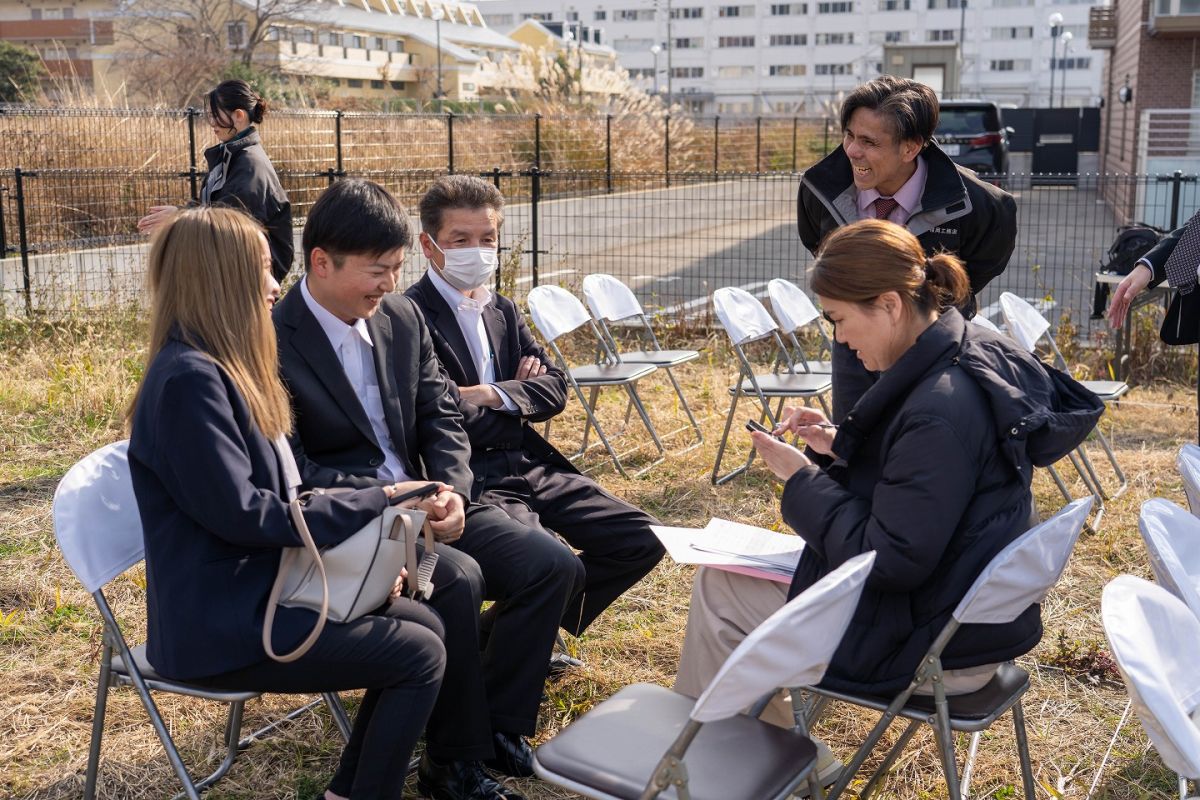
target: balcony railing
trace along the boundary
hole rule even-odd
[[[1101,6],[1090,8],[1089,13],[1088,38],[1089,46],[1094,49],[1110,49],[1115,46],[1117,34],[1117,19],[1115,6]]]

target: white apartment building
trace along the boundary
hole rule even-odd
[[[1048,107],[1053,73],[1053,106],[1094,106],[1101,96],[1102,53],[1088,48],[1088,10],[1095,0],[723,0],[482,0],[477,4],[491,28],[507,32],[527,19],[580,24],[603,29],[603,41],[616,50],[620,64],[647,90],[664,92],[696,114],[820,114],[852,87],[884,72],[884,46],[961,43],[961,79],[956,96],[980,97],[1024,107]],[[1051,36],[1051,14],[1061,14],[1060,37]]]

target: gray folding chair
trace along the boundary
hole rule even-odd
[[[751,449],[745,465],[721,476],[720,471],[739,400],[743,397],[754,397],[759,405],[759,423],[769,422],[771,427],[778,423],[785,399],[801,399],[807,404],[815,397],[829,414],[824,397],[832,388],[830,375],[797,371],[792,355],[782,340],[778,326],[760,302],[746,291],[735,286],[716,289],[713,295],[713,303],[717,316],[728,335],[739,364],[739,374],[734,385],[730,387],[731,402],[711,476],[713,485],[719,485],[746,471],[754,460],[755,452]],[[750,344],[772,340],[775,346],[773,372],[756,374],[746,350]],[[771,409],[771,400],[777,400],[776,410]],[[779,371],[785,363],[788,370]]]
[[[832,374],[832,344],[820,321],[820,313],[805,292],[790,281],[783,279],[773,279],[768,284],[768,294],[773,314],[794,349],[793,363],[803,372],[825,374]],[[809,325],[815,329],[818,345],[815,359],[810,359],[811,352],[802,343],[798,334]]]
[[[703,443],[703,434],[671,369],[698,359],[700,354],[695,350],[664,350],[661,345],[640,303],[629,287],[610,274],[589,274],[583,279],[582,288],[588,306],[599,328],[602,338],[610,353],[621,362],[635,364],[651,364],[664,371],[672,385],[694,433],[695,442],[680,452],[687,452]],[[621,350],[609,323],[625,322],[634,321],[645,350]],[[664,439],[687,429],[680,428],[664,435]]]
[[[1107,584],[1102,593],[1102,621],[1112,654],[1125,683],[1132,705],[1150,740],[1167,767],[1177,773],[1179,798],[1189,798],[1189,778],[1200,790],[1200,684],[1200,621],[1184,603],[1162,587],[1131,575],[1121,575]]]
[[[789,797],[806,779],[813,798],[822,797],[815,770],[816,749],[805,733],[805,720],[798,718],[794,729],[781,729],[742,712],[778,689],[819,681],[846,629],[874,560],[874,552],[852,558],[766,619],[732,652],[697,701],[651,683],[628,686],[581,717],[535,752],[535,772],[541,779],[596,800],[650,800],[662,794],[682,800],[779,799]]]
[[[1196,616],[1200,619],[1200,519],[1174,503],[1162,498],[1153,498],[1142,505],[1139,517],[1139,529],[1150,557],[1151,566],[1158,583],[1185,603]]]
[[[961,788],[955,755],[953,732],[972,732],[971,754],[976,751],[979,735],[1011,708],[1026,800],[1036,800],[1021,699],[1029,686],[1029,673],[1010,662],[1002,665],[987,686],[971,694],[947,696],[942,681],[941,653],[963,624],[1002,624],[1013,621],[1031,605],[1040,602],[1059,579],[1094,500],[1089,497],[1072,502],[1052,518],[1032,528],[998,553],[973,583],[924,657],[908,687],[893,698],[839,692],[816,686],[810,689],[815,698],[813,715],[831,699],[884,712],[845,769],[830,794],[831,799],[842,795],[896,716],[909,720],[907,727],[858,796],[862,800],[870,796],[922,723],[930,725],[934,731],[951,800],[961,800],[967,789]],[[915,695],[916,689],[932,682],[933,696]],[[968,787],[972,761],[969,756],[962,783]]]
[[[1189,443],[1182,446],[1176,460],[1176,466],[1183,480],[1185,492],[1191,512],[1195,515],[1200,516],[1200,447]]]
[[[1035,308],[1022,298],[1010,292],[1003,292],[1000,297],[1001,309],[1011,336],[1029,351],[1034,352],[1040,339],[1045,342],[1053,355],[1056,366],[1069,373],[1069,366],[1050,332],[1050,322]],[[1122,495],[1128,487],[1128,480],[1117,461],[1111,445],[1098,424],[1093,431],[1101,445],[1118,480],[1118,488],[1111,495],[1107,493],[1097,475],[1085,451],[1081,446],[1077,451],[1101,499],[1113,499]],[[1115,402],[1128,393],[1130,386],[1123,381],[1105,381],[1088,380],[1079,382],[1106,403]]]
[[[630,402],[637,411],[659,454],[658,458],[635,474],[639,475],[662,461],[665,450],[637,391],[636,383],[658,369],[652,364],[625,363],[605,346],[596,324],[579,300],[566,290],[557,286],[545,285],[531,289],[527,296],[527,304],[535,325],[545,339],[585,411],[586,417],[584,433],[580,449],[570,457],[578,458],[588,450],[588,433],[593,427],[621,476],[630,477],[620,459],[638,448],[618,454],[601,427],[595,412],[600,389],[607,387],[624,388]],[[597,363],[571,366],[557,343],[558,338],[588,324],[599,346]],[[589,389],[589,396],[585,399],[583,388]]]
[[[91,800],[95,794],[107,699],[110,688],[133,685],[185,791],[180,795],[197,800],[200,792],[227,774],[239,751],[272,729],[325,702],[345,740],[349,738],[350,724],[336,693],[328,693],[244,738],[240,738],[244,704],[261,693],[216,690],[158,676],[146,658],[144,644],[131,650],[104,595],[103,587],[144,559],[143,534],[128,469],[127,440],[102,447],[73,466],[58,484],[52,505],[56,539],[63,557],[96,603],[104,622],[100,671],[84,792],[84,800]],[[225,755],[219,767],[204,779],[195,782],[187,771],[150,692],[161,691],[224,703],[229,706],[225,732]]]

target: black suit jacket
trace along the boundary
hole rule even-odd
[[[479,458],[489,449],[521,449],[542,460],[571,471],[576,471],[570,461],[533,429],[529,423],[548,420],[562,412],[567,400],[567,381],[565,375],[536,341],[513,300],[494,293],[483,313],[483,320],[495,358],[495,385],[509,396],[519,409],[515,412],[479,407],[458,397],[458,404],[472,448],[472,459]],[[472,386],[481,383],[471,352],[453,311],[426,274],[405,292],[425,317],[437,355],[450,379],[457,385]],[[546,374],[532,379],[520,381],[514,379],[520,358],[532,355],[548,366]]]
[[[1175,293],[1160,330],[1160,337],[1165,343],[1177,345],[1197,343],[1200,339],[1200,290],[1193,289],[1189,294]],[[1152,268],[1154,276],[1151,286],[1155,286],[1167,279],[1166,270],[1166,263],[1176,247],[1186,228],[1182,227],[1172,232],[1159,241],[1143,258]]]
[[[447,381],[436,358],[425,321],[405,296],[391,293],[383,298],[379,311],[367,321],[387,426],[397,454],[407,474],[415,480],[439,480],[451,485],[468,498],[473,478],[469,465],[470,448],[456,404],[457,389]],[[384,457],[361,403],[356,396],[325,333],[297,288],[287,293],[273,311],[283,378],[291,393],[295,417],[295,434],[291,440],[305,485],[321,487],[379,485],[376,471]]]
[[[185,680],[221,674],[267,660],[261,641],[265,605],[278,568],[281,548],[303,545],[290,520],[281,468],[275,449],[254,424],[245,401],[227,375],[209,357],[174,338],[158,354],[147,370],[131,427],[129,454],[131,477],[143,526],[146,549],[147,655],[153,667],[165,676]],[[334,545],[384,511],[387,501],[382,489],[312,497],[304,513],[317,546]],[[317,621],[314,612],[280,607],[276,618],[273,643],[277,652],[293,649]]]

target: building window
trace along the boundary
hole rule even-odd
[[[484,15],[485,22],[492,27],[506,27],[514,24],[514,15],[510,13],[508,14],[490,14]]]
[[[298,28],[292,30],[293,41],[299,43],[314,44],[316,39],[315,33],[312,29],[302,28]]]
[[[366,49],[366,37],[361,35],[352,35],[350,38],[350,42],[349,46],[353,48],[362,49]]]
[[[389,51],[395,53],[401,53],[405,52],[405,44],[403,40],[398,39],[389,41]]]
[[[539,21],[552,21],[552,14],[548,13],[524,13],[522,16],[522,20],[527,20],[531,19]]]
[[[729,36],[727,37],[719,37],[718,48],[726,48],[755,47],[755,36]]]
[[[62,15],[62,19],[67,20],[74,19],[74,8],[70,7],[63,7],[61,10]]]
[[[619,9],[614,12],[614,20],[619,21],[650,21],[654,19],[655,9]]]
[[[908,31],[875,31],[870,34],[870,43],[875,44],[888,43],[886,44],[903,43],[908,41]]]
[[[654,72],[654,68],[630,68],[627,71],[631,79],[646,79],[653,78]]]
[[[371,80],[371,88],[377,90],[381,90],[385,88],[385,82],[382,80]]]
[[[830,45],[853,44],[854,40],[853,33],[845,32],[837,33],[818,33],[814,34],[814,45]]]
[[[601,9],[594,11],[593,15],[594,21],[606,21],[606,10]]]
[[[786,3],[782,4],[771,4],[770,13],[773,16],[806,15],[808,11],[807,3]]]
[[[926,42],[954,42],[957,34],[956,29],[935,29],[926,31]]]
[[[931,10],[950,9],[957,9],[961,7],[962,0],[927,0],[928,3],[927,8]]]
[[[655,41],[651,39],[634,39],[626,38],[613,41],[613,48],[619,52],[638,52],[649,51]]]
[[[718,17],[750,17],[754,16],[754,5],[739,5],[737,6],[722,6],[718,7]]]
[[[329,78],[328,81],[329,85],[332,86],[337,87],[341,85],[341,80],[338,78]]]
[[[699,19],[703,17],[703,7],[685,7],[683,8],[672,8],[670,14],[670,19]]]
[[[881,11],[906,11],[911,9],[911,0],[881,0],[879,7]]]
[[[231,49],[243,49],[247,43],[247,27],[245,22],[241,21],[228,22],[226,26],[227,43],[227,47]]]
[[[1033,26],[1019,26],[1017,27],[993,27],[991,30],[991,38],[997,40],[1031,39],[1033,36]]]
[[[687,37],[683,38],[675,38],[672,46],[676,49],[701,49],[704,45],[704,41],[703,37]]]
[[[359,79],[347,79],[347,86],[350,88],[363,88],[363,80]]]
[[[797,77],[806,75],[806,65],[802,64],[790,64],[786,65],[773,65],[769,66],[768,71],[769,76],[776,77]]]
[[[749,114],[752,110],[752,104],[749,102],[723,102],[717,104],[718,113],[723,114]]]
[[[803,46],[807,44],[807,34],[799,33],[792,33],[788,34],[774,34],[769,37],[769,46]]]
[[[464,92],[474,92],[476,89],[476,85],[473,83],[463,83],[462,88]]]
[[[343,45],[343,37],[342,33],[330,31],[325,33],[323,36],[323,44],[339,47]]]
[[[400,91],[404,91],[406,88],[406,83],[403,81],[390,81],[390,86],[393,90]]]
[[[732,65],[728,66],[719,66],[717,77],[723,79],[741,79],[754,77],[754,68],[750,66],[740,65]]]
[[[853,9],[853,2],[819,2],[817,5],[817,14],[831,14],[852,13]]]
[[[43,14],[42,9],[38,8],[32,8],[31,11],[31,19],[35,21],[39,21],[43,19]]]
[[[1056,68],[1060,70],[1082,70],[1089,69],[1091,60],[1090,57],[1068,57],[1066,58],[1060,58],[1056,60]]]
[[[283,29],[278,26],[273,25],[268,27],[264,41],[273,42],[283,40],[285,37]]]
[[[993,7],[1000,8],[1029,7],[1034,5],[1034,0],[993,0]]]
[[[1004,72],[1021,71],[1029,71],[1031,67],[1031,61],[1028,59],[1003,59],[999,60],[991,60],[988,68],[992,71]]]
[[[567,21],[575,22],[579,22],[579,15],[577,11],[567,11],[565,16]]]
[[[853,65],[849,64],[816,64],[814,67],[814,75],[843,75],[852,74]]]
[[[704,78],[704,67],[673,67],[670,75],[674,78]]]
[[[386,51],[386,43],[384,37],[373,37],[371,40],[371,49],[378,51]]]

